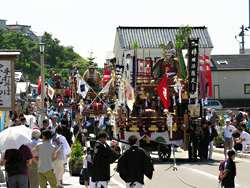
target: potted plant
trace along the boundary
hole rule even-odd
[[[223,148],[223,142],[224,144],[222,132],[221,130],[224,125],[225,125],[224,121],[224,117],[222,113],[220,116],[219,123],[220,127],[220,131],[218,135],[215,139],[215,146],[218,148]]]
[[[79,176],[80,174],[80,172],[83,166],[83,159],[84,161],[83,155],[83,151],[81,145],[79,141],[76,141],[75,144],[73,144],[71,148],[72,152],[71,151],[70,157],[68,163],[69,161],[69,171],[71,176]]]
[[[215,146],[218,148],[223,148],[223,142],[224,144],[222,133],[221,131],[216,138],[215,136]]]

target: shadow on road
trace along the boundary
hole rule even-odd
[[[202,166],[206,165],[213,166],[218,166],[218,163],[223,162],[219,160],[212,160],[202,161],[198,159],[196,162],[188,162],[188,160],[183,158],[176,158],[176,164],[179,165],[185,164],[194,165],[204,165]],[[166,164],[173,165],[174,163],[174,162],[173,158],[169,159],[170,160],[166,162],[162,162],[159,158],[153,158],[154,165],[159,165]]]

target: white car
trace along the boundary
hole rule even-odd
[[[221,103],[219,102],[221,101],[215,100],[208,100],[208,104],[204,105],[203,108],[204,109],[209,109],[207,108],[216,109],[223,109],[223,107]]]

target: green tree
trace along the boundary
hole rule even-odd
[[[188,26],[181,26],[178,30],[176,36],[175,34],[176,41],[175,45],[176,51],[180,51],[178,50],[184,48],[182,47],[187,47],[187,40],[190,34],[191,34],[192,28]]]
[[[52,37],[52,34],[45,32],[42,38],[42,42],[46,43],[45,50],[45,82],[50,78],[52,74],[60,73],[64,80],[69,78],[70,72],[73,69],[77,66],[80,72],[81,76],[91,64],[97,67],[97,65],[92,57],[87,60],[83,58],[78,54],[74,50],[73,46],[64,46],[60,45],[60,40]],[[12,31],[8,33],[4,33],[2,29],[0,29],[0,49],[22,49],[20,55],[15,61],[15,69],[23,71],[26,76],[27,74],[32,83],[37,83],[40,73],[40,59],[39,42],[36,40],[32,40],[25,38],[21,32],[16,31]]]

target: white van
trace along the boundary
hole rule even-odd
[[[208,104],[204,105],[203,108],[204,109],[209,109],[207,108],[216,109],[223,109],[223,107],[221,103],[219,102],[221,101],[215,100],[208,100]]]

